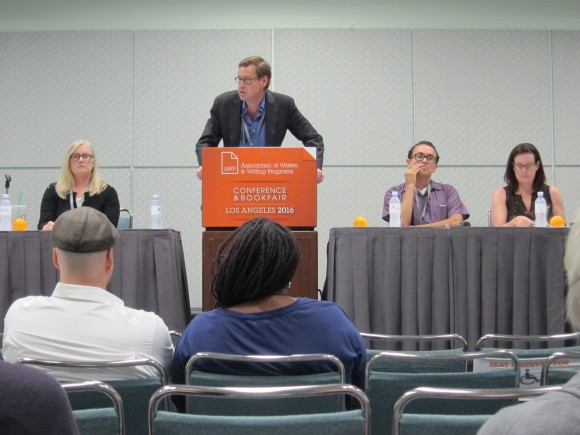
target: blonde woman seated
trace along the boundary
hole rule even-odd
[[[547,185],[541,157],[535,146],[529,143],[522,143],[513,148],[509,156],[504,177],[506,186],[495,191],[492,196],[491,219],[492,226],[523,227],[533,227],[535,219],[534,205],[538,192],[542,191],[548,208],[548,221],[553,215],[558,215],[565,219],[565,215],[562,194],[556,187]]]
[[[78,140],[71,144],[62,167],[60,177],[58,181],[49,185],[42,198],[38,230],[52,230],[54,223],[58,217],[66,211],[83,206],[91,207],[105,214],[111,223],[116,227],[118,223],[120,212],[120,205],[117,191],[100,177],[95,153],[90,143],[84,140]]]

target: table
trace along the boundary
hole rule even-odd
[[[564,332],[566,328],[565,311],[566,282],[563,261],[566,228],[493,228],[460,227],[451,229],[405,228],[335,228],[330,231],[326,284],[328,299],[337,302],[361,331],[388,334],[419,335],[430,334],[457,333],[468,339],[469,348],[473,349],[478,338],[487,333],[522,334],[552,334]]]
[[[173,230],[123,230],[114,248],[115,267],[108,290],[124,300],[126,306],[154,312],[161,316],[170,330],[182,331],[191,319],[188,287],[184,256],[180,233]],[[31,295],[51,295],[58,280],[58,272],[52,262],[52,252],[53,246],[50,232],[36,231],[24,232],[0,232],[0,314],[2,321],[10,304],[16,299]]]

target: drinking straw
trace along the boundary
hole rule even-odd
[[[17,217],[20,217],[20,213],[22,200],[22,189],[19,194],[18,208],[17,211]]]

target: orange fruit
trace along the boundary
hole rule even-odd
[[[549,222],[549,224],[550,226],[555,227],[562,227],[565,225],[565,221],[564,218],[558,215],[553,215]]]
[[[27,220],[21,217],[18,217],[13,220],[12,225],[14,231],[26,231],[27,229]]]
[[[368,222],[366,218],[362,216],[357,216],[354,220],[354,226],[357,227],[366,227],[368,226]]]

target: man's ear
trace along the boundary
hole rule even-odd
[[[58,269],[60,270],[60,266],[59,261],[57,250],[56,248],[53,248],[53,252],[52,257],[54,266]]]
[[[111,247],[107,249],[106,256],[106,267],[109,268],[113,267],[114,261],[113,251],[113,247]]]

